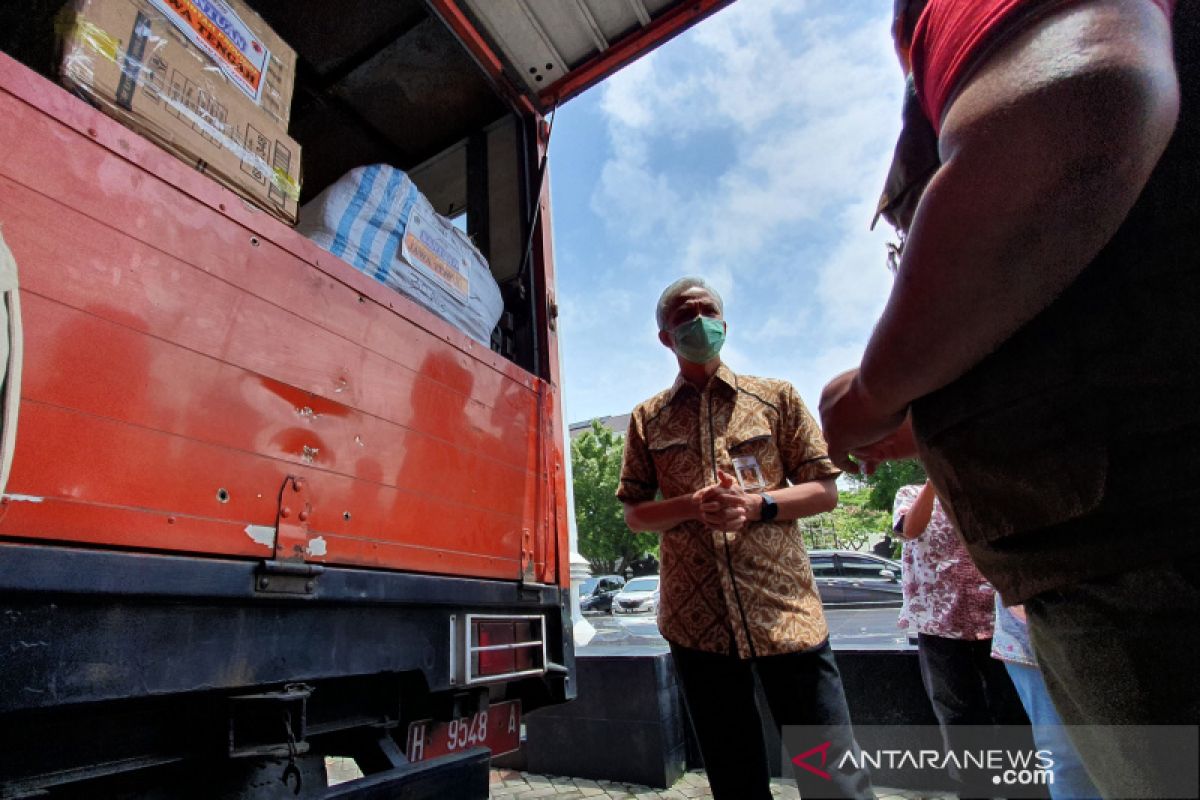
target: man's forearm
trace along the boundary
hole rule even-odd
[[[1053,301],[1080,273],[1117,230],[1142,189],[1169,138],[1177,115],[1178,88],[1170,58],[1170,32],[1163,17],[1152,5],[1089,2],[1042,25],[992,57],[957,97],[945,120],[940,141],[944,163],[927,188],[909,235],[895,288],[864,355],[856,389],[879,416],[901,412],[911,401],[957,379]],[[1075,52],[1075,64],[1061,65],[1062,52]]]
[[[829,511],[836,507],[838,496],[835,479],[806,482],[767,492],[780,508],[776,519],[783,521],[801,519]],[[758,520],[761,515],[762,500],[760,495],[750,495],[753,505],[750,510],[751,520]]]
[[[624,515],[627,526],[635,532],[661,532],[669,530],[685,522],[700,518],[699,506],[693,495],[682,495],[668,500],[655,500],[625,505]]]

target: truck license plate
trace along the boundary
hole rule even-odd
[[[410,762],[423,761],[479,746],[487,747],[496,756],[517,750],[520,745],[520,721],[521,709],[519,699],[492,704],[485,710],[478,711],[474,715],[449,721],[418,720],[409,724],[407,744],[407,756]]]

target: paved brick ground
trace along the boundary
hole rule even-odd
[[[547,797],[558,798],[596,798],[600,800],[646,800],[655,799],[686,800],[712,797],[706,777],[702,771],[689,772],[670,789],[662,790],[630,784],[607,781],[596,781],[574,778],[536,775],[508,770],[492,770],[490,798],[494,800],[522,800]],[[931,795],[881,788],[877,788],[877,800],[953,800],[953,796]],[[799,800],[799,794],[793,783],[776,778],[772,785],[773,796],[790,800]]]
[[[532,800],[545,797],[560,800],[587,798],[599,800],[687,800],[712,797],[706,776],[701,770],[686,773],[671,789],[662,790],[631,784],[609,781],[597,781],[575,778],[539,775],[502,769],[493,769],[490,776],[492,800]],[[363,776],[351,759],[331,758],[326,760],[331,785]],[[877,788],[877,800],[954,800],[953,795],[931,795],[881,788]],[[786,800],[799,800],[799,793],[790,781],[775,779],[772,786],[773,796]]]

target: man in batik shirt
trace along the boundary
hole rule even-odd
[[[817,425],[792,386],[784,381],[736,375],[718,357],[727,330],[720,296],[699,279],[685,278],[669,286],[658,302],[659,342],[674,351],[680,372],[672,387],[639,405],[631,415],[618,494],[631,530],[661,532],[661,598],[658,627],[669,642],[716,799],[751,800],[771,798],[761,719],[755,704],[755,674],[760,680],[776,725],[830,725],[820,741],[831,741],[826,781],[798,768],[803,796],[872,797],[867,772],[833,763],[847,750],[855,750],[842,683],[828,643],[828,631],[796,519],[831,510],[837,501],[836,476]],[[809,792],[803,784],[810,779],[820,781]]]

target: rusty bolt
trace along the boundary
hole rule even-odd
[[[290,517],[291,513],[291,508],[285,506],[280,510],[280,514],[281,518],[286,518]]]
[[[177,519],[173,516],[168,516],[167,520],[168,524],[175,524],[176,520]]]
[[[303,490],[305,483],[304,479],[300,478],[294,480],[293,486],[294,490],[298,492]]]
[[[93,127],[94,128],[89,128],[87,132],[89,136],[95,137],[98,136],[98,131],[97,129]]]
[[[304,510],[299,513],[298,518],[301,522],[307,521],[309,517],[309,512],[306,510]]]

